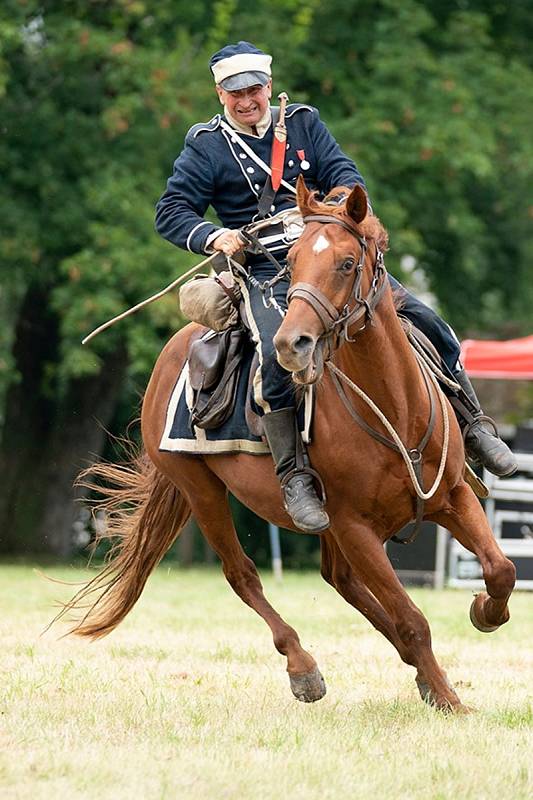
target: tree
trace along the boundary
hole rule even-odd
[[[48,3],[43,13],[38,3],[11,3],[10,22],[1,26],[4,87],[2,102],[3,137],[0,154],[7,170],[2,199],[3,302],[10,330],[3,342],[11,351],[0,360],[5,386],[3,437],[0,458],[4,478],[0,508],[0,550],[48,549],[65,555],[73,548],[70,537],[76,509],[72,502],[72,481],[85,460],[103,450],[104,428],[112,421],[127,376],[145,375],[163,338],[181,321],[170,299],[97,341],[89,350],[80,345],[81,336],[102,322],[168,282],[192,262],[190,258],[165,244],[153,233],[153,206],[177,145],[199,112],[208,88],[196,78],[205,69],[203,55],[185,31],[172,31],[173,47],[167,50],[169,34],[164,25],[172,4],[161,5],[157,26],[143,26],[138,3],[104,3]],[[173,96],[180,75],[178,103]]]
[[[162,287],[197,260],[158,239],[153,230],[153,207],[189,126],[219,110],[206,64],[210,53],[227,42],[248,38],[275,55],[275,89],[287,89],[292,99],[313,103],[365,175],[374,207],[392,236],[386,265],[401,279],[406,255],[424,272],[444,314],[460,333],[485,330],[493,335],[527,332],[533,299],[531,213],[526,194],[531,183],[530,109],[533,97],[528,18],[521,7],[471,0],[444,3],[440,0],[332,0],[327,5],[310,0],[205,0],[193,4],[172,0],[151,4],[138,0],[45,0],[6,0],[0,12],[0,160],[2,164],[0,267],[2,271],[0,349],[0,465],[4,477],[0,505],[0,551],[47,549],[66,554],[72,548],[72,479],[85,460],[103,451],[105,435],[95,420],[121,434],[125,406],[136,405],[158,351],[170,332],[183,323],[170,296],[81,347],[80,340],[89,330]]]
[[[490,331],[494,335],[530,331],[530,309],[533,298],[531,210],[527,186],[532,184],[532,143],[528,132],[533,101],[533,82],[530,51],[524,47],[523,13],[505,5],[506,27],[501,28],[502,7],[498,4],[407,0],[362,1],[350,4],[334,0],[326,5],[291,3],[292,16],[285,17],[285,32],[280,31],[282,58],[276,73],[289,76],[296,98],[308,98],[318,106],[346,151],[354,157],[367,181],[374,207],[391,233],[391,250],[387,257],[388,268],[401,279],[403,256],[414,256],[429,280],[444,315],[461,333]],[[288,44],[304,6],[308,12],[305,29],[296,49]],[[243,22],[239,14],[237,25],[253,25],[250,12]]]

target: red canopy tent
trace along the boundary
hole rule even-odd
[[[466,340],[461,343],[461,360],[466,371],[470,377],[477,378],[512,379],[533,380],[533,335],[523,338],[505,341]]]

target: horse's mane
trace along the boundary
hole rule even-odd
[[[316,199],[316,192],[311,192],[307,199],[305,213],[320,214],[325,214],[341,218],[347,218],[351,225],[365,238],[374,240],[379,249],[384,253],[388,248],[388,236],[387,232],[381,223],[378,217],[368,213],[363,221],[357,224],[347,215],[346,208],[346,199],[350,195],[351,189],[344,186],[338,186],[331,190],[322,202]]]
[[[341,186],[333,188],[324,199],[324,202],[316,201],[313,195],[309,198],[313,204],[313,209],[320,208],[322,213],[332,213],[340,218],[347,216],[346,211],[345,202],[340,202],[341,198],[345,201],[351,190],[346,187]],[[380,250],[384,253],[388,248],[388,234],[378,218],[372,214],[367,214],[363,222],[355,226],[359,233],[368,239],[373,239]],[[404,293],[400,288],[393,290],[393,300],[394,306],[397,312],[401,311],[405,303]],[[334,199],[338,201],[336,205],[331,204]],[[355,223],[350,219],[351,225]]]

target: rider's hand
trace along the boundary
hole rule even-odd
[[[223,252],[226,256],[231,256],[239,250],[243,248],[245,244],[241,238],[238,230],[230,230],[222,233],[210,244],[215,251]]]

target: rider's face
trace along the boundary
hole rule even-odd
[[[270,80],[266,86],[256,85],[243,89],[235,91],[226,91],[220,86],[216,87],[220,102],[225,105],[232,117],[244,125],[251,126],[256,125],[266,113],[272,92],[272,84]]]

